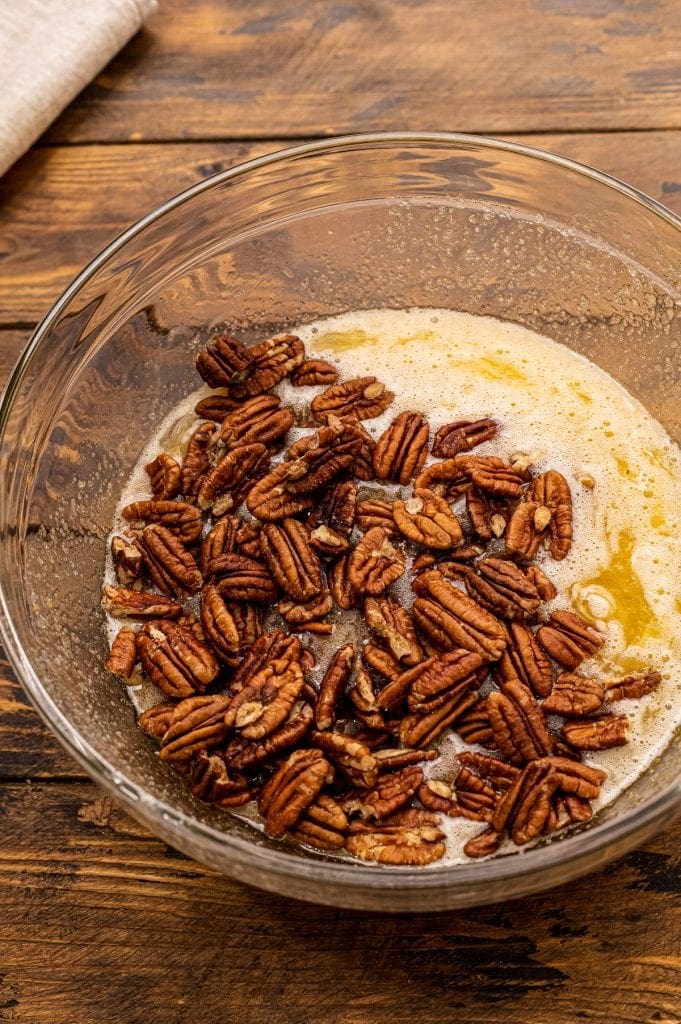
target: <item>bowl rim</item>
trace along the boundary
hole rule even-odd
[[[521,889],[523,893],[535,891],[558,880],[545,877],[549,868],[566,868],[565,880],[581,873],[577,861],[596,857],[619,839],[636,833],[668,814],[670,821],[681,800],[681,779],[669,785],[653,799],[613,819],[569,835],[568,839],[480,862],[435,865],[428,868],[393,867],[382,871],[378,865],[300,856],[289,851],[284,844],[274,850],[203,823],[156,796],[114,768],[105,757],[79,734],[49,696],[24,650],[10,616],[4,585],[0,578],[0,637],[15,673],[44,722],[93,779],[114,795],[135,816],[142,817],[148,825],[160,816],[173,830],[181,829],[216,852],[230,854],[238,861],[254,863],[261,872],[329,884],[346,889],[379,888],[385,892],[406,888],[416,894],[433,890],[465,890],[526,876],[534,871],[535,882]],[[577,161],[520,143],[464,133],[404,131],[349,134],[280,149],[240,163],[192,185],[150,211],[111,241],[72,281],[36,327],[12,371],[0,397],[0,443],[4,440],[8,417],[30,362],[64,308],[87,282],[117,252],[154,222],[203,192],[268,165],[358,146],[368,148],[391,144],[446,144],[514,153],[589,178],[643,206],[680,231],[681,217],[639,190],[614,177]],[[484,903],[484,895],[474,901]]]

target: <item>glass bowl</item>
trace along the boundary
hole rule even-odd
[[[102,669],[106,648],[99,597],[106,538],[121,487],[154,427],[196,383],[192,361],[201,333],[217,324],[253,339],[347,308],[439,306],[508,319],[548,335],[593,360],[622,383],[681,441],[681,325],[678,302],[681,271],[681,220],[647,197],[607,176],[562,158],[498,141],[445,133],[356,136],[303,146],[246,163],[200,183],[146,216],[107,248],[70,286],[35,332],[4,393],[0,409],[2,477],[0,569],[1,633],[14,669],[45,721],[89,774],[135,817],[173,846],[228,875],[289,896],[341,906],[394,911],[440,910],[518,896],[566,881],[623,854],[671,820],[681,803],[681,757],[678,743],[588,827],[539,848],[456,867],[385,868],[316,855],[266,838],[246,823],[194,800],[180,779],[164,767],[139,729],[125,689]]]

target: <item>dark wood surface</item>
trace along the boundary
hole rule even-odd
[[[680,824],[610,868],[546,895],[454,914],[391,917],[315,908],[244,888],[184,858],[148,834],[102,795],[41,724],[4,659],[0,663],[0,1021],[27,1024],[222,1024],[384,1024],[646,1022],[681,1022]],[[355,130],[445,128],[505,135],[611,171],[681,213],[681,10],[677,0],[527,0],[517,3],[429,0],[277,3],[273,0],[163,0],[161,12],[70,107],[48,133],[0,182],[0,377],[4,380],[34,325],[76,272],[131,221],[192,182],[290,140]]]

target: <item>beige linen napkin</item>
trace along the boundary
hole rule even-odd
[[[150,12],[156,5],[156,0],[0,0],[0,175],[4,173],[140,28]]]

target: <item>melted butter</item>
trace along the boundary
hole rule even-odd
[[[367,346],[372,346],[379,343],[378,337],[369,333],[362,329],[353,329],[342,331],[327,331],[315,337],[315,343],[331,353],[340,353]]]
[[[527,375],[511,362],[500,360],[490,356],[467,360],[450,360],[451,364],[472,375],[499,382],[508,383],[512,382],[525,384],[529,383]]]
[[[636,481],[638,478],[638,474],[631,466],[627,459],[623,456],[614,452],[613,457],[619,474],[625,479],[632,481]]]
[[[673,463],[664,450],[663,449],[643,449],[642,454],[651,465],[660,469],[671,477],[675,476]]]
[[[650,638],[660,636],[658,621],[648,601],[640,579],[633,566],[632,559],[636,540],[630,531],[624,530],[619,534],[609,561],[595,577],[575,585],[571,592],[577,610],[590,622],[615,620],[621,627],[626,648],[638,645]],[[589,599],[589,588],[596,588],[610,599],[594,610],[594,602]],[[604,609],[606,614],[600,614]]]
[[[593,403],[593,399],[583,388],[579,382],[575,381],[568,382],[568,386],[573,393],[579,398],[579,400],[585,404],[590,405]]]

